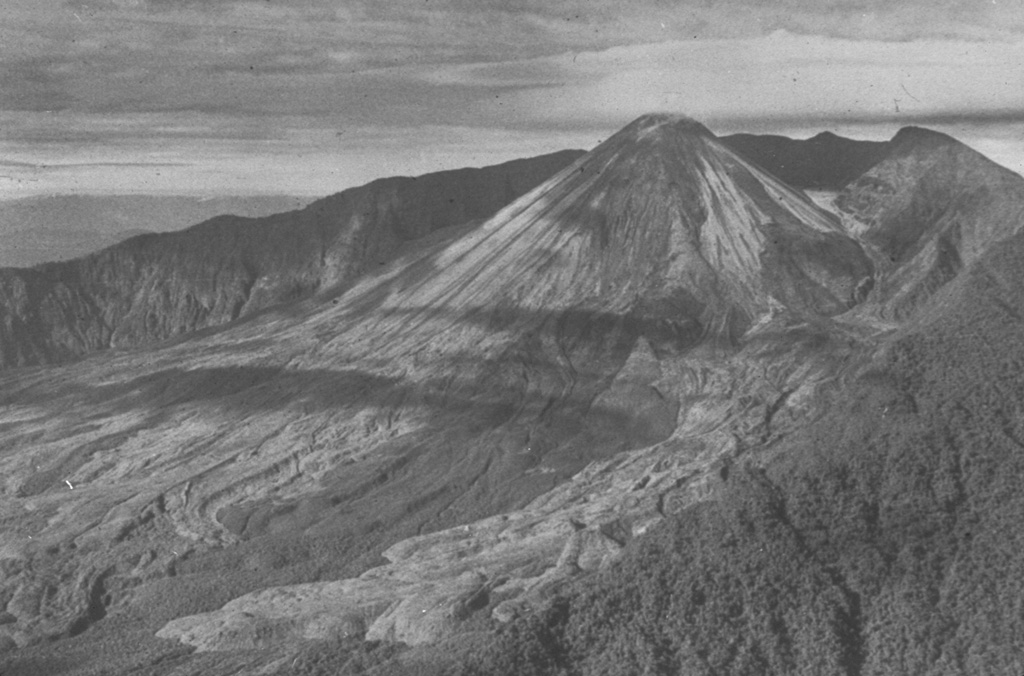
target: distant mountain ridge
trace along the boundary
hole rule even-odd
[[[0,201],[0,267],[26,267],[84,256],[143,232],[161,232],[177,230],[225,214],[254,217],[295,210],[309,203],[313,199],[281,195],[267,195],[230,197],[203,197],[168,195],[88,195],[68,194],[38,196]]]
[[[879,142],[855,140],[842,137],[830,132],[822,132],[809,139],[797,140],[775,135],[736,134],[720,137],[721,142],[762,167],[785,182],[801,189],[838,190],[861,175],[884,157],[889,150],[889,142]]]
[[[401,244],[443,228],[487,217],[579,156],[580,151],[564,151],[527,160],[518,160],[481,169],[460,169],[411,178],[386,178],[317,201],[301,209],[255,220],[224,215],[179,232],[142,235],[83,258],[26,269],[0,269],[0,367],[59,362],[101,349],[137,345],[228,322],[277,303],[302,298],[318,290],[353,279],[362,272],[387,261]]]

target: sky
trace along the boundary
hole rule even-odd
[[[52,193],[249,194],[272,193],[321,196],[380,177],[488,164],[571,147],[589,149],[634,118],[648,112],[684,112],[718,133],[748,131],[806,137],[825,129],[857,138],[887,139],[901,127],[916,123],[952,134],[1016,171],[1024,171],[1024,0],[419,0],[0,0],[0,199]]]

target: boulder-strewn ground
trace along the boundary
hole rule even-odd
[[[1021,287],[1017,239],[989,248],[917,303],[904,321],[887,314],[886,283],[901,267],[879,263],[879,236],[896,223],[836,217],[684,117],[648,116],[637,121],[482,224],[424,239],[360,282],[156,349],[108,353],[62,367],[15,370],[0,377],[0,573],[3,673],[103,674],[568,673],[948,673],[1009,670],[1019,661],[1019,574],[1012,514],[1019,509],[1014,335]],[[970,153],[950,138],[914,153]],[[912,177],[901,183],[909,201],[929,183]],[[946,369],[942,360],[962,351],[964,364]],[[1005,353],[989,344],[991,336],[1012,343]],[[908,151],[900,145],[875,167]]]

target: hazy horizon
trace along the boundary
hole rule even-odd
[[[61,195],[120,196],[139,195],[196,197],[208,199],[224,196],[293,196],[313,200],[380,178],[405,175],[410,176],[471,166],[482,166],[569,149],[590,150],[618,128],[610,128],[602,135],[566,134],[550,139],[538,139],[507,146],[497,143],[472,150],[437,150],[436,155],[423,152],[403,156],[401,150],[352,163],[351,156],[324,151],[314,157],[301,145],[285,156],[267,157],[260,146],[237,149],[235,156],[207,159],[202,155],[192,155],[192,161],[175,163],[145,162],[146,152],[141,150],[135,162],[55,162],[46,155],[36,165],[24,158],[30,153],[19,154],[17,163],[0,158],[0,201],[16,200]],[[1011,170],[1024,175],[1024,124],[989,125],[955,124],[930,124],[926,121],[917,124],[949,134]],[[889,140],[903,125],[890,124],[864,125],[839,124],[795,129],[753,125],[722,130],[709,125],[719,135],[744,132],[782,135],[804,140],[824,131],[859,140]],[[271,168],[262,163],[274,162]]]

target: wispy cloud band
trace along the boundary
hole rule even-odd
[[[491,160],[595,141],[637,115],[654,110],[686,111],[718,130],[775,130],[856,124],[887,128],[904,124],[1003,125],[1020,121],[1024,107],[1024,10],[1020,2],[943,0],[696,0],[393,0],[5,0],[0,43],[0,156],[40,163],[62,153],[79,161],[152,162],[170,147],[177,154],[196,152],[213,162],[225,157],[295,158],[293,169],[305,158],[325,172],[329,153],[342,153],[351,168],[359,161],[381,172],[412,173],[433,168],[424,156]],[[337,175],[359,181],[366,173],[348,168]],[[472,143],[485,144],[488,149],[473,153]]]

